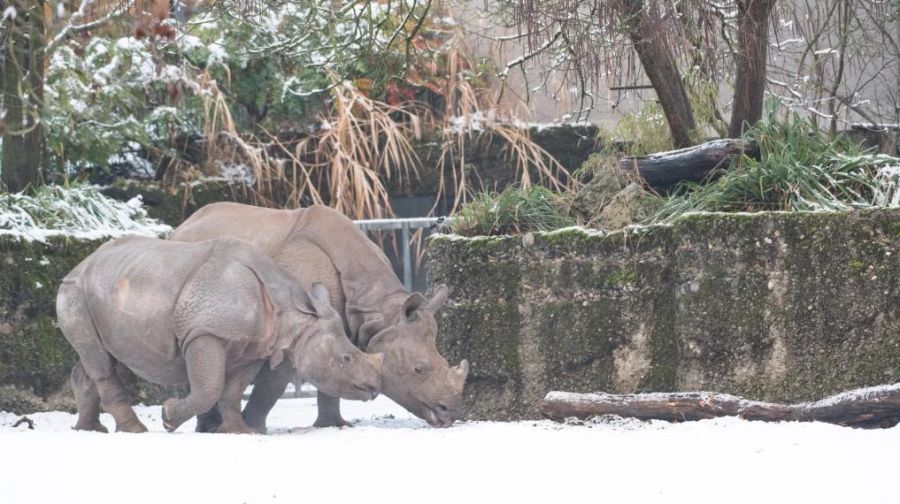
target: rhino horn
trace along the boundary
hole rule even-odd
[[[461,383],[464,383],[467,377],[469,370],[469,364],[467,360],[463,359],[458,366],[453,369],[459,378]]]

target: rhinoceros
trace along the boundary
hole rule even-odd
[[[203,240],[219,236],[231,236],[251,242],[268,254],[304,287],[318,281],[325,284],[332,295],[332,303],[342,315],[347,332],[354,344],[368,353],[379,352],[386,356],[382,377],[384,394],[433,426],[447,427],[462,416],[462,394],[469,367],[466,359],[452,369],[436,348],[437,327],[434,315],[448,297],[446,287],[438,287],[433,297],[428,301],[420,294],[407,291],[397,277],[383,252],[345,216],[327,207],[318,205],[296,210],[269,209],[234,203],[215,203],[203,207],[177,228],[168,239],[183,241]],[[255,429],[264,432],[266,416],[291,380],[293,373],[289,366],[273,368],[266,366],[257,377],[250,399],[243,413],[245,421]],[[338,400],[325,390],[318,391],[318,416],[314,426],[350,426],[341,416]],[[198,422],[198,430],[212,429],[216,424],[215,410]]]
[[[190,418],[217,405],[223,419],[218,432],[252,433],[241,417],[240,405],[243,391],[265,363],[275,367],[285,360],[303,377],[327,393],[348,399],[369,400],[380,392],[383,356],[365,354],[350,343],[337,312],[330,306],[328,289],[317,283],[308,294],[267,256],[251,244],[231,238],[185,243],[129,235],[103,245],[65,277],[57,295],[58,324],[80,358],[71,372],[79,417],[75,429],[107,431],[99,420],[100,406],[114,417],[117,431],[144,432],[147,428],[137,419],[115,369],[122,364],[146,380],[165,385],[190,384],[190,393],[185,399],[169,399],[163,403],[163,426],[170,432]]]

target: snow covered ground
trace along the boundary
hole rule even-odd
[[[260,503],[267,502],[344,503],[463,503],[710,502],[898,502],[900,495],[896,482],[900,427],[884,430],[857,430],[822,424],[773,424],[726,419],[680,424],[618,420],[570,426],[544,421],[510,423],[466,422],[444,430],[430,428],[382,396],[371,403],[342,402],[346,418],[358,421],[353,429],[310,429],[315,416],[315,398],[282,399],[270,417],[271,436],[196,434],[188,423],[172,435],[162,431],[159,406],[139,407],[137,412],[152,432],[147,434],[102,434],[71,431],[75,416],[60,412],[31,414],[36,430],[10,427],[20,417],[0,412],[0,504],[37,503]],[[105,414],[102,421],[112,430],[112,419]]]

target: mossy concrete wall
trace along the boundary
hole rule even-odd
[[[29,241],[6,235],[0,235],[0,411],[23,413],[48,409],[74,409],[68,383],[69,375],[76,356],[56,325],[55,314],[56,294],[62,278],[82,260],[95,250],[104,240],[79,240],[62,237],[49,237],[46,242]],[[126,377],[137,401],[156,402],[176,391],[147,384],[128,373]]]
[[[850,388],[900,381],[900,210],[839,213],[698,214],[685,217],[670,226],[632,229],[606,234],[569,230],[520,236],[463,238],[439,234],[429,240],[427,265],[432,284],[448,284],[452,299],[439,315],[439,346],[451,363],[467,357],[472,366],[465,394],[469,417],[485,419],[537,418],[539,401],[548,390],[619,392],[713,390],[773,401],[808,401]]]

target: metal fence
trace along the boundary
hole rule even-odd
[[[412,290],[412,262],[410,238],[410,230],[423,229],[439,229],[449,224],[449,219],[445,217],[420,217],[416,218],[376,219],[353,221],[362,231],[401,231],[402,262],[403,270],[403,282],[406,290]]]

